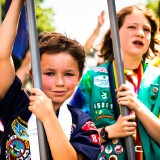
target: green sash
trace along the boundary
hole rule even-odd
[[[160,72],[160,68],[159,68],[152,66],[148,66],[142,78],[142,79],[138,94],[138,99],[139,99],[147,106],[149,110],[151,110],[153,114],[157,117],[159,116],[160,110]],[[145,157],[146,160],[156,160],[160,159],[160,145],[157,144],[147,133],[145,129],[139,120],[138,119],[138,124],[140,136],[143,148],[143,150]],[[159,90],[158,91],[156,90],[154,91],[155,88]]]
[[[92,87],[91,90],[91,95],[92,99],[91,104],[91,117],[95,124],[97,128],[101,128],[105,126],[114,124],[119,114],[119,107],[118,105],[118,109],[113,108],[117,106],[115,106],[116,99],[114,99],[112,94],[113,92],[115,96],[115,86],[113,85],[114,79],[113,73],[111,69],[112,63],[108,62],[94,69],[89,71],[90,78],[90,82]],[[101,145],[101,151],[97,159],[97,160],[108,159],[126,160],[126,154],[125,147],[123,143],[123,139],[111,139]],[[113,77],[113,80],[109,79]],[[116,117],[115,114],[115,110],[116,112]]]

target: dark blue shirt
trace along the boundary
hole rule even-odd
[[[15,160],[22,159],[31,160],[29,139],[28,130],[28,121],[32,113],[28,110],[29,102],[28,96],[25,92],[25,91],[21,89],[21,84],[20,80],[16,77],[8,92],[2,101],[0,101],[0,118],[3,123],[4,127],[4,132],[2,142],[2,147],[0,159],[4,160],[8,160],[10,159]],[[75,148],[76,151],[80,152],[86,156],[87,160],[96,160],[99,152],[100,152],[100,148],[98,132],[96,130],[95,126],[89,117],[79,109],[68,105],[68,108],[71,113],[72,117],[71,135],[70,140],[71,145]]]

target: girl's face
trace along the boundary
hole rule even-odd
[[[142,57],[144,53],[148,50],[151,38],[151,26],[148,20],[140,11],[136,11],[134,10],[133,12],[125,17],[124,22],[121,28],[120,29],[120,40],[122,52],[123,57],[124,56],[127,54],[131,56],[138,56]]]
[[[41,63],[40,61],[42,76],[42,85],[43,91],[52,101],[54,105],[58,105],[59,106],[67,99],[72,95],[74,91],[76,86],[77,86],[80,79],[79,74],[78,65],[74,58],[69,54],[68,53],[60,52],[62,53],[52,54],[43,54],[41,58]]]

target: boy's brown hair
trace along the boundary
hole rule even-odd
[[[43,54],[57,54],[63,52],[70,54],[76,61],[77,62],[80,74],[81,77],[83,72],[85,61],[85,52],[83,47],[80,43],[75,40],[68,38],[67,36],[60,33],[52,32],[42,32],[39,36],[39,43],[40,59]]]

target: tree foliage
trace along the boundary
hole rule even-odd
[[[160,0],[148,0],[147,3],[147,7],[153,10],[158,18],[160,18]]]
[[[43,31],[51,31],[53,32],[57,29],[54,27],[53,18],[54,20],[54,15],[55,15],[53,10],[51,9],[53,8],[44,8],[43,6],[44,0],[35,0],[35,5],[36,21],[37,29],[38,33],[42,32]],[[6,0],[1,0],[2,6],[2,20],[3,20],[6,14],[4,7],[5,3]]]
[[[35,4],[36,16],[37,27],[38,33],[42,32],[43,31],[54,31],[57,29],[53,26],[53,22],[54,16],[55,15],[53,10],[51,9],[53,8],[42,8],[44,0],[35,0]]]

